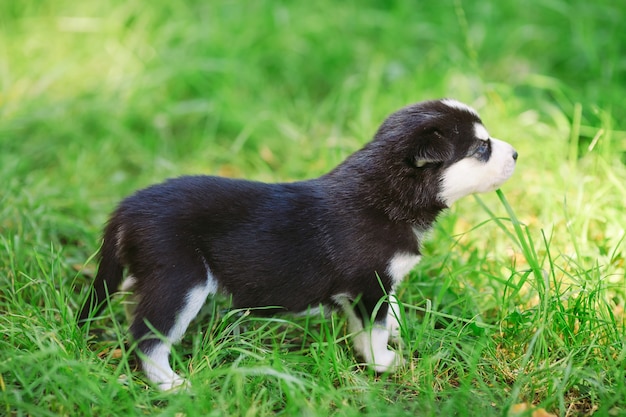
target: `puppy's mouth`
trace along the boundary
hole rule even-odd
[[[515,170],[518,156],[517,151],[504,141],[494,140],[494,147],[500,148],[492,155],[493,162],[490,160],[487,164],[495,163],[499,173],[495,175],[492,187],[487,191],[492,191],[498,188],[512,176]]]

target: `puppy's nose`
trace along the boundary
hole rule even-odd
[[[512,156],[514,160],[517,160],[518,156],[518,152],[514,150]]]

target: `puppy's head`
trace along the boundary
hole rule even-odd
[[[517,157],[517,153],[511,145],[491,137],[476,111],[466,105],[452,99],[445,99],[418,103],[404,108],[390,115],[380,127],[369,149],[385,156],[382,162],[395,183],[391,187],[401,189],[403,197],[409,199],[404,203],[418,206],[437,203],[448,206],[460,198],[469,194],[492,191],[504,183],[513,173]]]

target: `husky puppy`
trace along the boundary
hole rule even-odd
[[[136,304],[129,328],[140,349],[143,369],[149,379],[163,389],[170,389],[186,382],[170,368],[169,359],[172,344],[179,341],[209,295],[221,291],[230,294],[235,308],[271,307],[270,311],[302,312],[321,304],[342,308],[347,315],[356,353],[377,372],[393,371],[403,360],[387,346],[390,338],[398,338],[397,312],[390,297],[401,280],[420,261],[420,241],[440,213],[464,195],[495,190],[512,175],[518,154],[511,145],[491,137],[475,110],[455,100],[443,99],[412,104],[388,116],[371,141],[330,172],[318,178],[299,182],[271,184],[210,176],[185,176],[143,189],[122,201],[105,227],[98,272],[78,321],[83,324],[99,311],[107,297],[120,288],[132,292]]]

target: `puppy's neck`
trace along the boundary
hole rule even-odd
[[[438,188],[431,189],[429,184],[418,183],[386,176],[380,170],[381,166],[366,168],[358,161],[353,161],[354,155],[328,174],[320,178],[326,185],[332,194],[329,196],[345,209],[353,209],[358,211],[373,210],[382,213],[392,222],[397,223],[401,222],[409,224],[413,228],[424,232],[430,229],[440,213],[448,207],[438,199]]]

